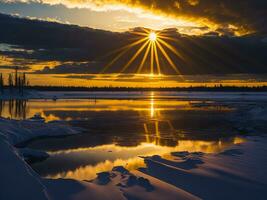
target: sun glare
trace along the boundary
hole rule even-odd
[[[155,32],[151,32],[150,34],[149,32],[149,40],[152,42],[156,42],[157,38],[157,34]]]
[[[116,62],[131,49],[136,46],[139,46],[135,53],[129,59],[129,60],[123,67],[118,74],[124,73],[139,57],[140,63],[136,71],[136,74],[141,74],[144,69],[150,68],[150,71],[147,76],[151,79],[162,74],[161,66],[161,62],[164,61],[179,75],[181,74],[175,63],[170,56],[169,53],[171,53],[180,58],[181,57],[178,51],[172,45],[167,42],[169,40],[174,40],[168,34],[158,31],[156,32],[151,30],[145,29],[140,30],[142,31],[135,31],[131,32],[139,38],[136,41],[123,47],[118,50],[118,55],[103,69],[102,73]]]

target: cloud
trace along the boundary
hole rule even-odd
[[[111,62],[121,52],[115,51],[141,38],[139,38],[130,31],[123,33],[110,32],[82,27],[35,20],[23,19],[0,14],[0,27],[6,27],[1,30],[0,42],[12,44],[7,51],[0,51],[0,57],[9,59],[2,66],[30,66],[36,73],[47,74],[87,74],[103,72],[104,73],[119,73],[125,66],[142,45],[142,44],[137,45],[125,52],[117,61]],[[220,74],[243,73],[267,73],[267,62],[266,57],[267,45],[264,43],[266,36],[254,35],[239,37],[227,37],[218,34],[218,31],[222,32],[227,30],[222,29],[200,36],[190,36],[177,33],[177,29],[170,28],[163,30],[165,36],[167,36],[166,42],[179,52],[179,57],[169,49],[165,48],[169,56],[182,74]],[[176,74],[164,57],[160,50],[159,52],[159,60],[162,74]],[[140,65],[145,52],[143,51],[130,65],[123,73],[135,73]],[[146,74],[150,72],[150,58],[144,64],[142,73]],[[46,63],[53,62],[53,65],[43,64],[38,66],[38,62],[45,62]],[[139,27],[132,30],[133,31],[142,31],[144,28]],[[105,72],[107,63],[112,63]],[[31,54],[24,52],[31,49]],[[14,46],[14,51],[10,48]],[[43,66],[49,66],[44,69]]]
[[[188,2],[191,6],[195,6],[199,4],[199,0],[188,0]]]
[[[14,69],[14,71],[17,67],[19,70],[24,70],[22,71],[26,70],[30,70],[32,68],[25,66],[0,66],[0,69],[10,69],[8,70],[12,69],[10,70]]]
[[[35,71],[34,73],[37,74],[84,74],[99,73],[101,70],[101,63],[93,62],[86,62],[84,63],[67,63],[53,67],[53,68],[48,67],[48,66],[43,68],[45,69]]]
[[[87,8],[96,11],[125,10],[129,12],[133,12],[143,16],[144,17],[149,17],[153,18],[158,17],[164,17],[169,20],[178,19],[182,19],[189,23],[190,22],[204,26],[208,26],[210,31],[217,31],[221,34],[227,33],[227,34],[231,33],[235,35],[241,35],[253,32],[267,32],[267,0],[237,0],[233,1],[225,0],[216,1],[212,0],[144,0],[137,0],[42,0],[41,3],[52,5],[62,4],[69,8]],[[38,0],[1,0],[5,2],[41,2]]]
[[[243,34],[255,31],[260,32],[266,32],[267,16],[267,0],[238,0],[234,1],[224,0],[217,1],[211,0],[156,0],[146,0],[140,1],[140,5],[138,5],[137,1],[130,1],[133,6],[140,6],[152,12],[170,16],[176,18],[184,18],[190,20],[196,21],[205,25],[209,26],[211,30],[222,29],[228,29],[228,32],[232,32],[236,34]]]
[[[75,79],[82,79],[87,80],[91,79],[98,81],[108,81],[127,82],[141,82],[139,83],[145,82],[149,82],[152,80],[148,79],[148,75],[144,74],[119,74],[121,75],[115,74],[88,74],[82,75],[78,74],[80,75],[67,75],[63,76],[64,78]],[[154,83],[157,82],[164,80],[173,81],[181,81],[180,77],[174,76],[169,76],[165,75],[167,76],[157,76],[153,77],[153,81]],[[60,76],[61,78],[63,77],[61,76]]]

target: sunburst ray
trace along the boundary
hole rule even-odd
[[[120,72],[121,73],[123,73],[132,63],[139,55],[147,45],[149,42],[150,41],[146,41],[138,50],[134,55],[129,61],[123,68]]]
[[[146,39],[147,38],[142,38],[144,39],[141,39],[131,44],[127,45],[123,47],[116,51],[121,52],[106,66],[105,67],[101,72],[102,73],[103,73],[110,67],[120,58],[125,54],[133,47],[145,41]]]
[[[180,71],[179,71],[175,65],[172,60],[166,52],[160,43],[156,41],[156,43],[163,55],[171,66],[175,72],[179,75],[181,75]]]
[[[143,69],[144,65],[149,53],[151,45],[151,43],[149,43],[149,45],[145,52],[144,56],[139,67],[137,71],[138,74],[141,73],[142,69]]]
[[[170,53],[176,56],[180,61],[185,62],[183,56],[178,52],[176,48],[167,42],[168,40],[177,41],[177,39],[174,39],[167,35],[158,31],[154,31],[143,28],[139,31],[134,29],[131,33],[134,35],[138,35],[142,38],[133,43],[126,46],[117,51],[119,54],[105,67],[103,71],[106,71],[109,67],[113,65],[132,48],[140,44],[140,46],[134,54],[129,60],[122,68],[118,74],[124,73],[136,60],[140,55],[144,51],[143,57],[141,58],[141,62],[137,69],[136,73],[139,74],[143,71],[145,64],[148,63],[147,67],[150,71],[150,74],[153,79],[154,73],[158,73],[160,75],[162,70],[161,67],[161,62],[167,61],[168,65],[180,76],[182,76],[179,69],[180,67],[176,65],[169,54]]]
[[[182,56],[174,47],[163,40],[159,38],[158,37],[158,42],[165,46],[166,47],[170,50],[178,57],[183,60],[185,59],[182,57]]]
[[[153,75],[154,73],[154,48],[153,50],[154,46],[154,44],[153,42],[150,48],[151,50],[150,49],[151,54],[150,67],[150,74]]]
[[[159,60],[157,49],[156,45],[157,44],[153,43],[155,58],[158,72],[159,76],[161,73],[160,65]]]

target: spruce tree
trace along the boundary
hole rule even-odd
[[[0,77],[0,89],[2,95],[4,92],[4,84],[3,75],[1,72]]]
[[[15,72],[15,87],[19,86],[18,85],[18,67],[16,65]]]

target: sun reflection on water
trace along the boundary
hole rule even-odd
[[[33,164],[32,167],[39,173],[38,168],[44,170],[42,176],[52,178],[74,178],[80,180],[87,179],[93,179],[98,172],[111,170],[113,166],[122,165],[130,170],[139,168],[144,166],[144,162],[139,156],[144,156],[159,155],[165,157],[169,156],[171,152],[181,151],[213,153],[219,152],[232,145],[245,142],[243,138],[231,136],[225,139],[215,138],[208,139],[202,136],[200,138],[190,137],[194,135],[186,135],[179,126],[180,120],[186,117],[191,123],[192,117],[182,113],[203,113],[212,111],[218,113],[231,112],[232,108],[213,105],[212,102],[206,102],[205,106],[200,106],[204,102],[192,101],[182,101],[173,99],[161,100],[157,92],[149,92],[146,99],[134,100],[99,100],[95,101],[89,100],[70,100],[48,101],[31,100],[26,102],[13,103],[9,102],[1,103],[1,116],[9,117],[11,113],[14,118],[16,117],[13,112],[22,111],[22,114],[16,118],[25,117],[30,117],[39,111],[47,121],[56,120],[84,120],[84,124],[90,128],[89,133],[92,134],[92,127],[87,124],[93,123],[94,127],[98,132],[105,133],[100,136],[103,140],[97,138],[97,143],[84,144],[84,141],[92,139],[90,137],[83,139],[81,144],[70,145],[66,147],[66,141],[56,143],[57,150],[47,150],[51,157],[40,163]],[[108,125],[111,124],[110,130],[106,130]],[[60,145],[65,146],[58,150]],[[195,124],[189,124],[191,128]],[[49,141],[47,146],[52,145]],[[100,126],[95,126],[99,122]],[[103,130],[103,123],[105,127]]]
[[[61,120],[74,120],[71,116],[64,118],[56,115],[55,111],[60,112],[75,111],[80,112],[93,111],[91,112],[110,111],[132,111],[145,112],[149,113],[151,119],[155,118],[159,119],[161,111],[168,111],[180,109],[181,110],[209,110],[213,109],[221,112],[225,111],[229,111],[232,109],[225,107],[211,107],[211,106],[207,108],[203,107],[197,107],[193,105],[195,104],[202,103],[198,101],[184,101],[172,99],[166,100],[160,100],[158,95],[154,92],[150,92],[148,95],[148,99],[143,99],[131,101],[132,100],[125,100],[105,99],[94,101],[96,100],[60,100],[56,101],[48,100],[16,100],[0,101],[0,116],[2,117],[16,119],[23,119],[32,117],[34,114],[39,113],[44,117],[46,121]]]
[[[150,114],[151,118],[153,118],[155,113],[154,102],[154,92],[151,92],[150,101]]]

